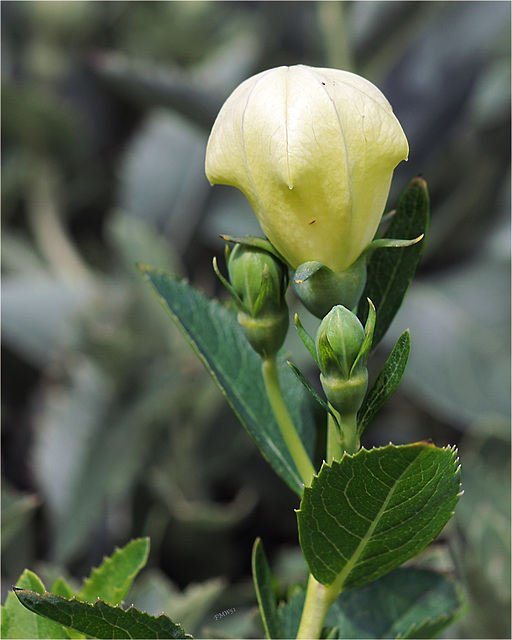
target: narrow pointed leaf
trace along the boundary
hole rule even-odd
[[[233,313],[218,301],[209,298],[183,280],[146,266],[139,266],[140,270],[153,287],[159,298],[213,378],[265,458],[277,473],[298,495],[302,495],[303,483],[285,444],[266,395],[261,369],[261,359],[249,344]],[[307,451],[311,455],[313,451],[315,438],[315,428],[308,395],[288,367],[280,364],[280,374],[284,396],[292,418]]]
[[[430,215],[430,200],[426,182],[419,177],[412,180],[402,193],[398,201],[396,210],[386,234],[387,238],[403,238],[409,240],[415,239],[424,234],[424,239],[410,246],[398,248],[380,248],[374,251],[368,261],[367,272],[367,283],[361,299],[371,298],[377,310],[377,318],[373,341],[373,349],[377,346],[389,327],[398,310],[411,283],[424,250]],[[368,313],[367,305],[362,304],[358,315],[364,325]]]
[[[391,572],[363,588],[349,591],[341,594],[332,606],[326,619],[326,624],[337,627],[341,638],[367,639],[388,638],[435,638],[464,613],[466,607],[464,596],[460,587],[451,576],[426,569],[402,568]]]
[[[426,441],[409,445],[389,446],[368,450],[362,449],[354,455],[345,454],[340,461],[334,461],[331,466],[324,464],[310,487],[305,488],[298,515],[299,540],[308,565],[315,578],[324,585],[336,585],[340,590],[359,588],[384,575],[421,551],[437,536],[451,516],[460,495],[460,470],[455,448],[437,448]]]
[[[253,580],[258,602],[261,618],[267,639],[276,639],[283,638],[281,625],[279,617],[273,585],[273,577],[260,537],[255,542],[253,549],[252,560],[252,566]]]
[[[410,350],[410,334],[408,330],[401,334],[396,343],[392,351],[378,375],[367,396],[361,409],[358,414],[358,426],[359,436],[370,425],[377,414],[388,400],[399,385],[405,372]]]
[[[110,605],[121,604],[131,588],[133,579],[146,564],[149,553],[149,538],[133,539],[121,549],[116,549],[111,557],[105,558],[100,566],[92,570],[90,577],[86,579],[82,588],[75,596],[78,600],[95,602],[98,597]]]
[[[96,638],[103,639],[125,638],[130,639],[183,639],[192,637],[184,633],[180,625],[174,624],[165,614],[155,617],[131,607],[125,610],[118,606],[111,606],[99,599],[93,604],[73,599],[68,599],[49,593],[39,594],[35,592],[23,589],[16,589],[15,593],[19,600],[27,609],[67,627]]]

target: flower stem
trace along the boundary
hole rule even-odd
[[[310,573],[306,594],[306,598],[297,637],[297,639],[316,639],[320,638],[325,618],[329,608],[339,594],[339,589],[334,585],[326,587],[320,583]]]
[[[346,414],[344,415],[340,415],[342,449],[350,454],[354,454],[359,450],[360,446],[359,438],[357,428],[357,414]]]
[[[327,459],[328,465],[333,459],[338,460],[342,457],[343,451],[340,430],[333,417],[329,412],[328,416],[327,431]],[[339,422],[339,414],[336,413],[338,420]],[[332,406],[331,405],[331,410],[335,411]]]
[[[341,433],[332,415],[328,414],[327,439],[327,461],[336,460],[340,460],[344,451],[350,454],[356,453],[360,449],[360,444],[357,429],[357,414],[348,414],[340,415],[331,404],[331,408],[337,417],[341,429]]]
[[[275,356],[270,356],[262,359],[262,372],[267,394],[278,425],[295,464],[305,486],[310,486],[315,471],[310,458],[296,430],[283,397],[281,387],[279,382],[277,362]]]

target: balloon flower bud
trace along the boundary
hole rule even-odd
[[[266,251],[255,247],[237,244],[228,256],[228,271],[231,284],[228,286],[239,309],[238,320],[253,348],[263,357],[274,355],[281,347],[288,331],[289,315],[285,297],[288,281],[287,268],[281,261]]]
[[[357,317],[345,307],[337,305],[328,313],[319,326],[316,337],[316,346],[317,358],[321,373],[320,378],[324,391],[329,402],[341,415],[354,414],[358,411],[363,401],[367,389],[368,379],[368,373],[366,367],[367,355],[367,345],[371,340]]]
[[[297,65],[272,69],[255,75],[241,84],[225,102],[213,126],[206,151],[206,174],[210,182],[231,185],[240,189],[248,199],[266,236],[278,252],[294,270],[308,261],[318,263],[338,274],[350,268],[373,239],[385,207],[394,167],[408,156],[407,139],[386,98],[373,84],[359,76],[346,71]]]

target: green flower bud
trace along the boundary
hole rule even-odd
[[[228,263],[228,271],[231,283],[243,304],[244,308],[248,314],[256,316],[282,309],[284,293],[287,287],[287,272],[284,265],[268,252],[249,246],[237,244],[229,254]]]
[[[266,251],[247,245],[237,244],[228,256],[228,271],[231,283],[231,289],[239,309],[238,320],[253,348],[264,357],[274,355],[281,347],[287,334],[289,323],[289,315],[285,297],[288,281],[287,268],[281,261]]]
[[[316,337],[316,348],[318,363],[321,371],[320,380],[329,403],[342,415],[356,414],[363,401],[368,386],[368,373],[366,367],[366,335],[365,330],[356,316],[343,306],[337,305],[328,313],[319,326]]]

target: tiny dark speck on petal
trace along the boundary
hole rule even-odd
[[[322,85],[325,86],[325,82],[321,82]]]
[[[313,219],[310,223],[309,221],[309,225],[311,225],[315,223],[316,221],[316,219]]]

